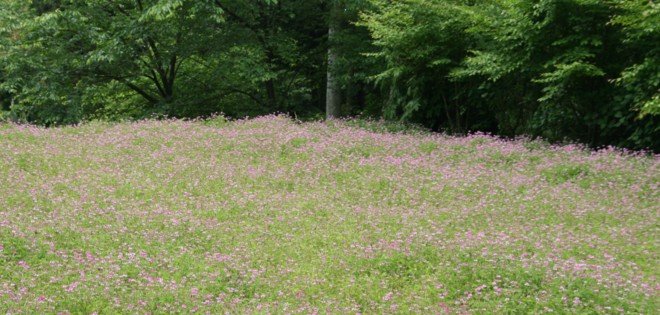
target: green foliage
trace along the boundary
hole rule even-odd
[[[14,264],[21,262],[26,262],[33,265],[47,264],[50,259],[52,259],[52,255],[49,254],[46,246],[31,244],[27,242],[21,237],[10,232],[5,229],[0,231],[0,246],[2,246],[2,251],[0,251],[0,261],[3,265]]]
[[[120,119],[126,117],[140,118],[161,115],[188,117],[204,116],[221,111],[233,116],[256,115],[274,111],[288,111],[305,112],[313,96],[313,88],[320,89],[320,84],[314,76],[323,57],[320,42],[314,38],[325,26],[324,13],[318,2],[302,1],[226,1],[153,0],[149,1],[121,1],[110,3],[104,1],[32,3],[12,2],[13,7],[2,10],[3,21],[10,21],[0,37],[11,44],[9,49],[0,56],[7,80],[1,82],[3,90],[15,97],[11,112],[19,120],[48,125],[68,124],[87,119]]]
[[[622,72],[620,77],[616,79],[616,83],[624,87],[628,94],[626,101],[639,110],[641,115],[660,115],[660,48],[657,43],[660,39],[660,5],[651,1],[616,1],[616,5],[620,8],[622,13],[613,19],[614,23],[623,27],[625,31],[623,45],[627,50],[633,62]]]
[[[336,59],[333,65],[327,70],[334,73],[342,90],[343,98],[341,106],[342,115],[349,116],[359,116],[380,117],[382,113],[382,104],[386,99],[382,96],[378,87],[373,84],[371,77],[384,70],[384,64],[373,58],[366,57],[367,55],[376,51],[376,47],[370,39],[369,31],[365,26],[357,24],[360,12],[373,8],[369,1],[361,0],[357,1],[338,1],[342,9],[335,13],[329,19],[334,18],[337,25],[333,38],[328,40],[328,44],[332,47],[336,54]]]
[[[551,183],[556,184],[561,184],[567,181],[575,181],[586,176],[590,174],[589,168],[584,165],[560,165],[548,170],[544,170],[542,173],[546,180]]]
[[[468,26],[465,22],[467,1],[415,1],[392,2],[384,1],[371,1],[375,9],[363,14],[361,24],[369,29],[379,51],[370,55],[383,61],[386,65],[386,70],[373,77],[387,95],[387,104],[384,109],[384,117],[391,119],[398,118],[423,123],[432,128],[443,128],[457,132],[464,132],[467,128],[465,121],[468,115],[466,103],[468,90],[475,87],[471,82],[457,82],[449,79],[449,74],[465,57],[473,39],[465,32]]]
[[[222,112],[231,117],[255,116],[266,113],[285,112],[304,119],[323,117],[327,75],[335,78],[341,90],[341,114],[416,123],[431,129],[463,134],[476,130],[511,137],[522,135],[544,138],[552,142],[579,141],[594,147],[613,145],[636,149],[660,150],[660,27],[660,8],[654,1],[605,0],[401,0],[324,1],[224,0],[63,1],[57,0],[22,1],[5,0],[0,10],[0,118],[46,125],[74,124],[86,120],[116,120],[157,116],[196,117]],[[334,53],[331,67],[328,60],[329,48]],[[331,39],[327,32],[331,24],[335,30]]]
[[[215,115],[210,118],[203,121],[203,125],[211,127],[217,127],[215,128],[227,126],[228,120],[228,119],[222,115]]]
[[[49,125],[75,123],[86,117],[96,118],[126,114],[134,115],[142,110],[147,115],[152,112],[177,113],[182,108],[173,109],[180,97],[189,97],[198,93],[200,89],[178,89],[177,81],[185,81],[187,74],[186,64],[211,47],[217,34],[214,30],[222,21],[222,11],[207,1],[121,1],[110,4],[103,1],[64,2],[56,9],[39,15],[25,16],[15,29],[17,35],[7,56],[5,69],[10,79],[2,85],[17,97],[12,111],[23,120]],[[131,99],[130,95],[139,95],[143,100]]]
[[[386,63],[386,67],[376,78],[390,98],[385,110],[385,117],[420,122],[427,126],[450,131],[481,130],[512,136],[527,134],[544,137],[551,141],[562,141],[566,138],[577,140],[593,146],[612,144],[633,148],[659,148],[657,123],[657,110],[659,85],[658,34],[658,6],[650,1],[545,0],[438,1],[410,0],[393,3],[386,1],[371,1],[375,9],[363,14],[361,23],[369,28],[378,51],[369,55]]]
[[[350,119],[345,121],[345,124],[349,126],[356,127],[373,132],[378,133],[390,133],[413,134],[428,133],[429,130],[420,125],[405,122],[380,120],[366,119],[357,118],[355,119]]]
[[[248,97],[256,106],[247,110],[244,102],[233,102],[234,106],[222,110],[229,115],[242,116],[276,111],[303,113],[309,111],[309,103],[313,101],[314,93],[322,89],[319,74],[324,75],[320,67],[324,59],[324,51],[318,38],[327,33],[327,26],[321,1],[265,1],[261,0],[241,1],[216,1],[227,17],[227,29],[220,40],[228,45],[218,60],[230,61],[224,64],[225,78],[232,83],[229,89],[233,97],[240,95]]]

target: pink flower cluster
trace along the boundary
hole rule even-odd
[[[0,311],[13,314],[179,313],[332,314],[472,314],[518,312],[653,313],[658,307],[658,215],[660,211],[660,165],[658,157],[613,150],[588,151],[575,146],[553,146],[527,140],[505,141],[481,134],[454,138],[438,134],[400,134],[378,133],[354,127],[342,120],[298,124],[283,116],[267,116],[215,126],[199,121],[148,121],[112,125],[94,124],[49,130],[28,126],[0,125]]]

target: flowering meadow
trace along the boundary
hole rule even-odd
[[[115,124],[95,123],[54,129],[0,124],[0,312],[10,314],[553,314],[657,314],[660,304],[659,266],[660,156],[611,150],[589,151],[576,146],[553,146],[530,140],[505,141],[481,134],[460,138],[421,132],[385,132],[386,126],[376,122],[335,121],[298,123],[279,115],[229,122],[221,118],[203,121],[162,120]]]

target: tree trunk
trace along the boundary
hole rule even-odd
[[[341,92],[333,67],[337,59],[337,55],[336,50],[332,47],[334,38],[339,25],[339,16],[338,12],[340,8],[338,1],[333,1],[329,19],[328,42],[328,55],[327,76],[326,99],[326,114],[327,118],[335,118],[340,116]]]
[[[271,111],[277,111],[281,110],[277,101],[277,94],[275,81],[272,77],[265,82],[265,86],[267,95],[268,103]],[[275,61],[275,53],[272,47],[267,44],[265,40],[261,40],[262,44],[267,47],[266,52],[267,61],[269,65],[274,65]]]
[[[277,99],[276,92],[275,83],[273,79],[270,79],[265,82],[266,91],[267,93],[268,103],[271,111],[280,110],[277,103]]]

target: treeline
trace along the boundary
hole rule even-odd
[[[298,117],[351,116],[360,115],[419,123],[435,130],[457,133],[483,131],[510,137],[521,135],[540,136],[551,141],[579,141],[595,147],[605,145],[660,151],[660,5],[652,0],[177,0],[66,1],[62,0],[4,0],[0,12],[0,114],[6,119],[49,125],[71,124],[94,119],[112,120],[163,115],[178,117],[197,117],[219,112],[238,117],[284,111]]]

